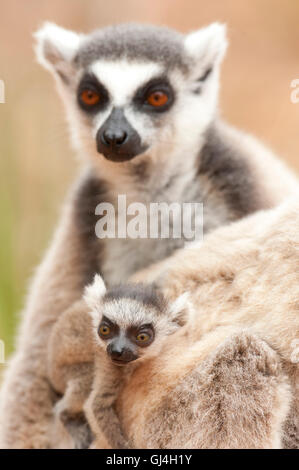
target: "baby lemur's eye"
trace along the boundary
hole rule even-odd
[[[150,336],[148,334],[144,333],[139,333],[141,334],[137,335],[137,338],[136,336],[137,341],[143,342],[147,342],[150,338]]]
[[[99,327],[98,332],[101,338],[106,338],[110,335],[111,331],[111,328],[106,324],[101,324]]]
[[[80,97],[81,101],[87,106],[89,106],[91,107],[99,103],[99,102],[101,98],[100,94],[95,91],[92,90],[87,88],[82,91],[81,90]]]
[[[154,91],[148,95],[147,99],[147,103],[152,106],[155,107],[160,107],[164,106],[168,102],[169,98],[167,94],[163,91],[162,91],[156,90],[158,91]]]
[[[136,343],[140,346],[144,346],[144,347],[148,346],[153,342],[154,338],[154,332],[152,328],[149,328],[151,327],[145,328],[144,327],[138,331],[135,337],[135,339]]]

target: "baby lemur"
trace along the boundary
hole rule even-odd
[[[84,298],[75,304],[63,314],[53,329],[49,345],[49,374],[51,381],[57,392],[64,394],[63,398],[56,404],[56,418],[62,421],[72,437],[75,447],[86,445],[89,438],[87,427],[85,439],[82,435],[82,429],[78,439],[78,428],[73,433],[73,426],[80,422],[79,418],[83,411],[83,406],[95,438],[104,435],[111,448],[128,448],[129,444],[122,431],[114,406],[122,386],[128,379],[133,369],[143,361],[158,355],[167,336],[175,332],[183,322],[184,310],[183,306],[186,302],[186,295],[182,295],[173,303],[169,305],[163,295],[157,292],[152,285],[138,284],[125,284],[113,287],[107,290],[101,276],[96,275],[92,284],[86,287]]]

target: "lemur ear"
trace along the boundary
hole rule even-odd
[[[58,26],[54,23],[46,22],[34,35],[36,41],[36,45],[35,49],[37,58],[39,63],[49,70],[56,73],[66,80],[72,70],[71,63],[75,55],[84,36],[84,35],[76,33]]]
[[[186,36],[184,44],[190,58],[194,60],[194,62],[199,64],[204,69],[213,68],[213,66],[220,63],[225,54],[227,48],[226,25],[218,23],[213,23],[208,26],[191,33]]]
[[[189,296],[190,298],[189,292],[186,292],[182,294],[169,306],[169,314],[172,320],[179,324],[181,326],[185,323],[186,311],[189,305]]]
[[[101,276],[97,274],[96,274],[93,281],[90,285],[86,286],[84,292],[84,299],[88,307],[92,310],[94,310],[99,304],[103,296],[105,295],[106,291],[106,287],[104,282]]]

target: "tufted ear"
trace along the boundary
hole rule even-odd
[[[88,307],[92,310],[96,309],[101,301],[106,292],[106,287],[104,282],[101,276],[97,274],[96,274],[93,281],[90,285],[86,286],[84,292],[84,299]]]
[[[186,293],[181,294],[175,301],[170,304],[169,308],[169,312],[170,318],[181,326],[186,322],[186,311],[189,307],[189,299],[190,295],[189,292],[184,292]]]
[[[227,48],[226,27],[224,24],[216,23],[212,23],[211,25],[186,35],[184,43],[187,53],[194,63],[198,65],[200,69],[203,73],[214,68],[214,66],[219,64],[224,56]]]
[[[72,67],[71,63],[79,47],[80,43],[85,36],[58,26],[54,23],[46,22],[34,35],[36,42],[35,52],[39,63],[49,70],[58,74],[65,82],[69,82],[69,78],[72,73]]]

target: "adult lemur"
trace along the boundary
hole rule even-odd
[[[183,239],[98,239],[95,234],[95,206],[102,201],[116,203],[117,194],[126,194],[128,202],[204,202],[204,232],[230,221],[240,218],[261,208],[272,206],[292,190],[296,180],[272,154],[252,138],[226,125],[218,118],[217,101],[220,64],[226,49],[225,28],[217,23],[186,36],[164,28],[141,25],[123,25],[102,29],[89,35],[77,34],[51,24],[46,24],[37,34],[37,53],[39,61],[54,74],[67,111],[74,143],[85,160],[84,168],[69,197],[53,242],[37,273],[31,289],[15,355],[9,366],[2,391],[0,417],[1,421],[0,434],[1,445],[5,447],[51,447],[48,432],[54,404],[58,398],[49,384],[46,369],[46,354],[48,338],[52,327],[61,313],[81,296],[83,288],[93,277],[94,272],[99,271],[108,285],[126,280],[133,272],[167,256],[184,243]]]

